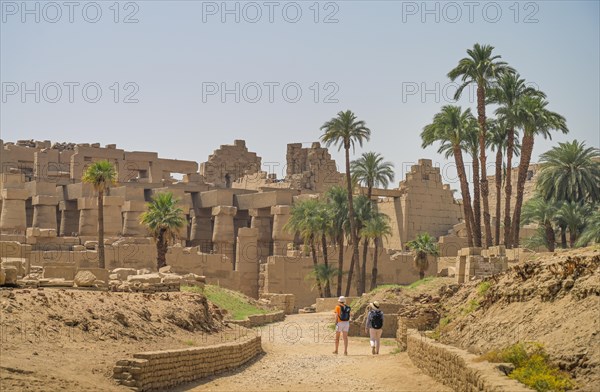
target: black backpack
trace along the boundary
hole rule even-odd
[[[383,325],[383,315],[382,311],[378,310],[374,310],[372,311],[371,320],[371,328],[376,329],[381,329]]]
[[[340,305],[340,316],[339,316],[341,321],[349,321],[350,319],[350,313],[351,309],[349,306],[345,305]]]

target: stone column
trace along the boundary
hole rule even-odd
[[[77,207],[80,212],[79,223],[79,227],[78,234],[80,237],[87,236],[98,236],[98,218],[97,201],[97,197],[83,197],[77,199]]]
[[[258,209],[249,209],[249,213],[252,218],[251,223],[251,228],[257,229],[258,233],[258,258],[265,261],[270,254],[272,240],[271,219],[271,212],[270,208],[260,208]]]
[[[273,214],[273,230],[272,234],[273,242],[273,254],[285,256],[287,253],[288,244],[293,243],[294,239],[294,233],[291,233],[284,229],[285,224],[287,223],[290,217],[290,211],[291,207],[288,205],[277,205],[271,207],[271,214]]]
[[[200,250],[205,253],[209,253],[212,248],[212,237],[213,233],[212,228],[211,209],[207,208],[195,208],[190,210],[190,214],[192,217],[190,237],[191,246],[200,246]]]
[[[1,194],[2,198],[2,206],[0,214],[0,231],[9,234],[25,234],[26,230],[26,208],[25,203],[28,197],[28,191],[25,189],[7,188],[2,190]]]
[[[67,200],[59,202],[60,218],[60,236],[72,236],[73,233],[77,233],[79,229],[79,212],[77,208],[77,201]]]
[[[214,227],[212,235],[213,249],[215,253],[223,254],[228,257],[234,267],[235,267],[234,250],[234,224],[233,220],[238,208],[231,206],[218,206],[212,208],[212,214],[214,217]]]
[[[258,230],[254,228],[240,228],[238,232],[236,250],[236,262],[235,271],[239,271],[239,291],[253,298],[258,298],[258,285],[259,265],[258,250],[257,246]]]
[[[134,200],[130,200],[125,202],[122,209],[123,213],[123,222],[122,235],[128,237],[145,237],[149,236],[147,229],[139,223],[140,216],[146,209],[146,204],[144,201]]]
[[[120,196],[107,196],[105,195],[103,200],[104,210],[104,231],[106,237],[120,235],[118,234],[122,232],[123,226],[122,216],[121,211],[121,207],[124,203],[124,198]]]
[[[40,195],[38,196],[34,196],[32,202],[34,209],[32,227],[35,227],[45,229],[57,229],[57,219],[56,208],[58,204],[58,197],[45,195]]]

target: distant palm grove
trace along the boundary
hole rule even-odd
[[[448,74],[449,80],[461,82],[454,99],[458,100],[467,86],[474,85],[477,91],[476,115],[468,108],[446,104],[421,131],[422,148],[439,143],[438,152],[448,158],[453,157],[457,168],[468,246],[485,248],[495,245],[504,245],[508,248],[545,246],[553,251],[558,236],[562,247],[584,246],[591,242],[600,242],[600,151],[577,141],[561,144],[541,156],[541,169],[534,199],[524,203],[524,191],[536,137],[551,138],[553,132],[568,133],[566,118],[548,108],[549,103],[545,93],[528,85],[518,72],[495,54],[492,46],[475,44]],[[328,147],[332,145],[344,150],[346,187],[333,187],[319,198],[301,201],[294,205],[287,230],[299,234],[312,257],[314,268],[311,276],[321,296],[332,296],[331,283],[336,280],[337,295],[350,295],[352,284],[356,285],[356,292],[360,294],[376,287],[378,246],[382,238],[392,234],[387,216],[377,211],[377,206],[372,199],[372,188],[387,187],[394,179],[393,165],[376,152],[368,152],[351,161],[356,145],[361,146],[370,139],[371,131],[351,110],[340,112],[321,127],[321,139]],[[437,241],[425,232],[406,245],[415,253],[415,266],[423,277],[428,255],[438,256]],[[520,226],[528,223],[538,223],[538,233],[524,244],[519,243]],[[343,258],[345,244],[354,245],[344,291]],[[329,241],[335,245],[339,253],[337,266],[329,263],[327,249]],[[494,153],[493,191],[488,183],[488,150]],[[372,271],[368,280],[366,270],[367,250],[370,244],[374,246]],[[512,168],[514,158],[519,158],[516,190],[512,189]],[[490,211],[489,192],[495,191],[496,211]],[[472,185],[466,170],[466,156],[472,163]],[[318,263],[318,247],[323,256],[323,264]],[[487,115],[492,104],[494,117]],[[362,243],[362,260],[359,260],[359,248]],[[496,219],[492,228],[492,212]]]
[[[539,233],[522,245],[534,247],[544,246],[553,251],[555,246],[555,232],[560,231],[560,246],[567,247],[566,236],[569,232],[569,247],[600,240],[599,219],[600,185],[600,154],[597,148],[587,147],[581,142],[563,143],[542,155],[535,197],[524,205],[524,189],[536,137],[551,138],[553,132],[568,133],[566,118],[548,108],[549,103],[544,92],[529,86],[517,71],[495,54],[492,46],[475,44],[448,74],[450,80],[462,82],[454,97],[457,101],[466,87],[472,83],[477,89],[476,115],[468,108],[450,105],[443,106],[440,112],[434,115],[432,123],[425,126],[421,134],[423,148],[439,142],[439,153],[454,157],[460,182],[463,211],[469,246],[484,247],[503,244],[508,248],[519,247],[519,231],[522,224],[535,223],[539,224]],[[495,224],[492,229],[487,168],[487,150],[495,151]],[[514,157],[519,157],[516,194],[512,206],[512,169]],[[463,153],[472,159],[473,197],[471,197]],[[495,105],[494,117],[487,117],[487,105]],[[500,205],[504,191],[504,208]]]

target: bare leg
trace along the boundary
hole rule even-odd
[[[339,343],[340,337],[340,332],[336,332],[335,341],[335,349],[334,354],[337,354],[338,352]]]
[[[344,355],[347,355],[348,341],[348,332],[342,332],[343,336],[344,346]]]

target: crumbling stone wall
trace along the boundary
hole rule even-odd
[[[432,167],[432,161],[428,159],[420,159],[417,165],[413,165],[405,180],[400,185],[400,190],[407,190],[403,200],[403,214],[405,221],[402,236],[403,244],[415,238],[419,234],[426,232],[435,237],[443,235],[462,219],[462,207],[455,200],[449,185],[443,184],[439,167]]]
[[[201,163],[200,168],[200,173],[204,178],[207,183],[213,183],[215,186],[223,188],[230,188],[234,182],[246,175],[250,175],[258,173],[261,168],[261,158],[255,153],[248,150],[244,140],[235,140],[233,145],[222,145],[209,156],[208,161]]]
[[[138,353],[133,355],[134,359],[118,360],[113,370],[113,377],[118,384],[130,387],[136,391],[160,391],[172,388],[178,385],[210,376],[223,371],[236,368],[247,362],[262,352],[261,337],[255,336],[246,340],[206,347],[198,347],[185,349]]]
[[[339,173],[337,167],[336,163],[331,157],[327,148],[321,147],[320,143],[316,142],[309,148],[303,148],[301,143],[296,143],[288,144],[286,158],[287,162],[286,175],[286,181],[290,182],[292,188],[299,189],[308,190],[316,192],[323,192],[333,186],[342,184],[344,179],[343,174]]]
[[[531,390],[517,381],[510,379],[500,372],[494,365],[484,361],[477,361],[477,356],[460,349],[438,343],[422,335],[416,331],[409,329],[406,333],[406,338],[401,338],[406,344],[408,354],[413,363],[431,377],[457,391],[508,392],[526,392]]]

